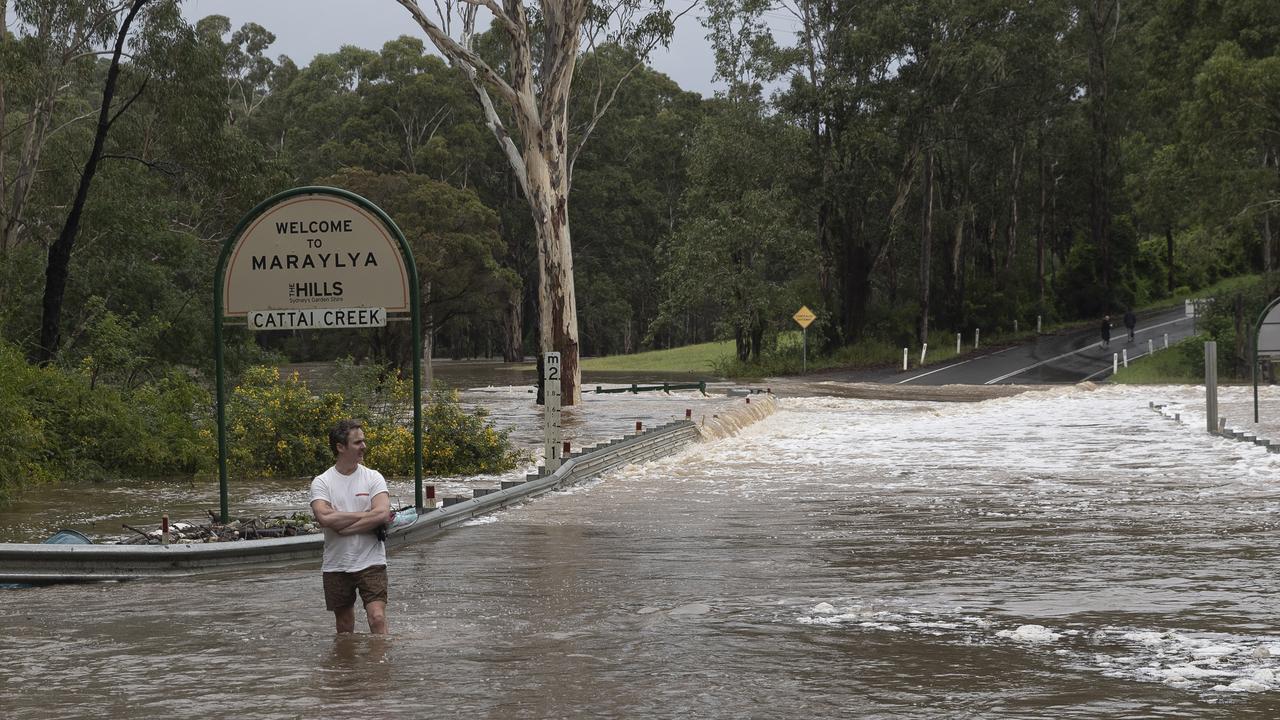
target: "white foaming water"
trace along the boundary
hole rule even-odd
[[[1280,690],[1279,636],[1218,631],[1252,606],[1251,576],[1262,576],[1268,563],[1253,558],[1275,526],[1280,507],[1271,494],[1280,454],[1206,434],[1194,408],[1204,399],[1199,388],[1108,387],[1090,391],[1066,388],[971,404],[910,403],[822,398],[784,398],[776,415],[747,428],[735,439],[696,446],[676,458],[620,472],[611,481],[654,489],[694,484],[702,493],[812,508],[807,517],[820,522],[802,530],[815,546],[847,547],[853,555],[922,547],[941,558],[925,567],[942,578],[921,589],[909,570],[874,577],[891,594],[854,602],[822,599],[795,611],[793,622],[828,631],[914,634],[959,643],[1006,644],[1117,678],[1154,682],[1198,692],[1256,692]],[[1243,388],[1223,388],[1223,405],[1240,410],[1245,401]],[[1114,612],[1139,616],[1152,624],[1145,628],[1105,621]],[[1263,406],[1280,415],[1280,393],[1266,391]],[[1148,409],[1148,402],[1170,403],[1163,416]],[[1249,618],[1252,628],[1268,623],[1270,616]],[[1171,421],[1173,411],[1183,412],[1183,425]],[[1204,606],[1225,605],[1220,616]]]

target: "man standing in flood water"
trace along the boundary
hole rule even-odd
[[[329,443],[335,458],[335,464],[313,480],[311,487],[311,507],[318,524],[324,528],[325,540],[322,568],[326,608],[335,613],[337,633],[353,633],[355,625],[355,599],[358,590],[364,604],[371,633],[387,634],[386,608],[388,583],[385,550],[379,531],[389,518],[390,502],[386,481],[380,473],[361,464],[366,450],[366,443],[361,423],[354,420],[341,420],[329,431]]]

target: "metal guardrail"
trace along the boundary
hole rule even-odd
[[[0,582],[37,584],[126,580],[148,577],[174,577],[254,567],[288,565],[317,560],[323,551],[323,534],[282,538],[199,544],[172,544],[168,546],[0,544]],[[555,473],[528,475],[526,481],[424,514],[415,523],[388,530],[387,549],[419,541],[481,515],[596,476],[622,465],[660,458],[676,452],[700,437],[696,426],[689,420],[680,420],[570,455]]]
[[[672,383],[664,382],[660,384],[643,385],[633,382],[630,387],[612,388],[605,388],[599,385],[596,386],[595,393],[599,394],[622,393],[631,393],[636,394],[640,392],[657,391],[668,393],[674,390],[698,390],[706,397],[706,380],[694,383]]]

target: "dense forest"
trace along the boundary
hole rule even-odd
[[[1167,0],[957,0],[942,3],[710,0],[698,8],[725,92],[704,99],[645,66],[645,51],[670,37],[672,12],[651,12],[629,33],[596,32],[579,45],[565,108],[571,143],[572,274],[581,353],[598,356],[733,338],[743,361],[760,357],[802,303],[819,316],[811,331],[824,353],[871,338],[908,339],[1022,322],[1089,318],[1239,274],[1271,271],[1275,261],[1271,218],[1280,194],[1280,4],[1260,0],[1214,3]],[[506,106],[479,103],[468,67],[442,59],[406,13],[405,35],[377,49],[347,46],[302,65],[273,53],[271,29],[211,16],[189,24],[175,0],[16,0],[3,6],[0,54],[0,340],[33,363],[82,370],[100,384],[133,387],[180,367],[207,374],[210,365],[212,277],[218,250],[242,215],[274,192],[307,184],[339,185],[379,203],[406,233],[417,258],[431,348],[434,356],[523,358],[539,350],[539,247],[525,179],[514,173],[493,126],[517,137],[522,126]],[[359,332],[231,334],[232,364],[279,357],[300,360],[344,355],[405,366],[412,351],[403,325]],[[470,43],[495,78],[520,75],[506,39],[517,31],[497,23]],[[603,8],[575,3],[586,33]],[[527,52],[552,57],[551,43],[532,38]],[[529,6],[529,28],[555,19]],[[799,32],[777,38],[769,29],[790,22]],[[546,91],[553,78],[533,77],[529,87]]]
[[[1239,273],[1271,270],[1280,124],[1280,7],[1273,3],[959,1],[929,4],[713,0],[700,9],[727,93],[704,99],[641,64],[636,48],[619,41],[586,45],[578,62],[568,114],[571,132],[592,135],[573,159],[571,222],[582,353],[599,356],[733,337],[744,360],[760,353],[802,303],[817,311],[820,342],[826,351],[871,336],[899,337],[1009,325],[1017,318],[1085,318]],[[6,8],[0,98],[0,331],[31,359],[71,366],[129,350],[133,363],[103,363],[103,373],[128,382],[172,364],[202,368],[209,365],[211,278],[217,250],[242,214],[273,192],[304,184],[339,184],[386,208],[411,240],[423,278],[430,334],[436,356],[521,358],[538,350],[536,249],[527,205],[464,73],[431,52],[406,15],[406,35],[377,49],[345,47],[303,66],[272,54],[271,29],[209,16],[190,26],[170,0],[126,3],[30,1]],[[402,328],[361,334],[265,334],[232,338],[245,355],[270,350],[295,359],[332,356],[338,348],[401,364],[410,352]],[[770,35],[768,23],[786,17],[801,29],[791,46]],[[504,67],[498,29],[475,43]]]

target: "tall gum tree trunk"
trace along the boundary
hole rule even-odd
[[[552,120],[550,132],[543,128],[525,128],[522,134],[526,140],[525,156],[528,173],[530,202],[534,215],[541,262],[539,292],[541,352],[555,351],[561,354],[562,403],[573,406],[581,402],[578,328],[568,212],[568,184],[566,171],[563,121]]]
[[[930,149],[925,151],[925,155],[922,173],[922,190],[920,264],[920,297],[920,316],[918,332],[918,341],[923,344],[928,342],[930,303],[932,232],[933,209],[933,186],[934,182],[933,153]]]

